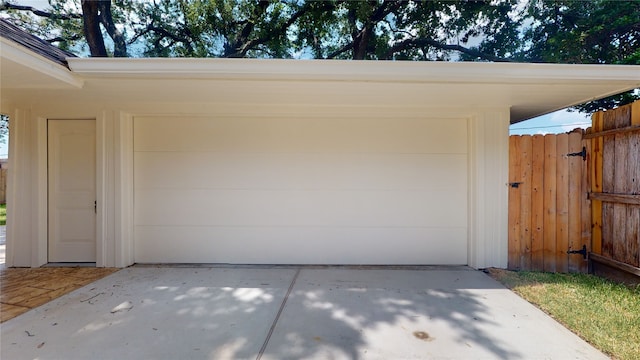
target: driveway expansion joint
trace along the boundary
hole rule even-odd
[[[270,339],[272,335],[280,317],[286,305],[288,299],[294,287],[301,270],[302,269],[298,268],[295,273],[290,284],[288,289],[277,313],[272,323],[268,333],[262,346],[255,360],[260,360],[266,349],[268,345]]]

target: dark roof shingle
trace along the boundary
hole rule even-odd
[[[76,57],[76,55],[60,49],[37,37],[25,31],[14,25],[5,19],[0,18],[0,37],[10,40],[56,63],[69,68],[66,59],[68,57]]]

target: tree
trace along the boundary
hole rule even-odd
[[[535,61],[566,63],[615,64],[625,64],[640,65],[640,1],[567,1],[545,2],[539,0],[532,3],[530,11],[531,16],[541,24],[531,28],[526,35],[533,45],[526,51],[526,57]],[[590,113],[611,108],[632,102],[640,98],[640,92],[632,91],[575,107],[580,111]]]
[[[112,6],[111,0],[80,0],[80,6],[81,12],[78,12],[78,2],[50,0],[51,11],[40,10],[30,6],[16,4],[5,1],[0,4],[0,11],[6,12],[13,15],[14,22],[31,32],[53,43],[61,43],[60,47],[66,50],[70,49],[69,43],[73,44],[80,41],[84,40],[89,47],[91,56],[98,57],[108,57],[101,25],[114,43],[113,56],[120,57],[127,57],[125,38],[120,30],[116,27],[111,10]],[[41,21],[35,21],[24,13],[29,13],[41,18]],[[51,38],[51,34],[57,34]]]
[[[113,16],[111,10],[111,0],[81,0],[83,24],[84,35],[90,50],[92,56],[97,57],[108,57],[100,25],[102,25],[113,41],[114,45],[114,51],[113,53],[115,57],[126,57],[127,55],[125,39],[123,35],[117,28],[114,23]]]
[[[113,43],[113,56],[127,56],[127,47],[143,47],[142,56],[253,57],[307,57],[324,58],[442,60],[456,58],[454,54],[460,52],[479,59],[501,61],[505,59],[463,47],[472,35],[480,35],[484,31],[493,31],[500,18],[515,0],[504,0],[495,5],[488,0],[462,2],[440,1],[349,1],[341,0],[327,1],[273,0],[267,1],[235,0],[156,0],[152,2],[140,2],[127,0],[74,0],[50,0],[52,11],[45,11],[4,1],[0,7],[0,11],[9,13],[17,24],[67,49],[84,41],[88,46],[92,56],[108,56],[104,40],[105,34]],[[478,24],[482,22],[489,23],[481,29]],[[40,19],[35,21],[29,15],[34,15]]]
[[[530,0],[517,16],[521,19],[517,25],[522,30],[499,33],[497,37],[487,37],[479,47],[480,51],[501,56],[508,56],[518,61],[533,62],[587,64],[619,64],[640,65],[640,1],[611,1],[603,0],[581,1],[572,0],[556,1]],[[635,90],[578,106],[574,109],[587,113],[592,113],[600,110],[609,109],[640,99],[640,93]]]
[[[203,57],[315,58],[320,59],[510,61],[526,62],[640,64],[640,1],[578,0],[537,0],[401,1],[379,0],[359,1],[337,0],[318,1],[304,0],[156,0],[150,1],[120,0],[50,0],[51,9],[45,10],[1,0],[0,11],[24,28],[67,50],[87,45],[92,56]],[[640,97],[637,91],[576,107],[582,111],[589,112],[627,103]]]
[[[6,139],[8,134],[9,128],[9,118],[8,116],[4,114],[0,114],[0,142],[2,143],[6,143]]]

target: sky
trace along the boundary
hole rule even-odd
[[[510,135],[541,134],[565,133],[577,128],[587,128],[591,126],[591,115],[582,113],[575,111],[561,110],[552,113],[511,125],[509,130]]]

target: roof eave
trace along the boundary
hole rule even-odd
[[[627,83],[634,81],[640,87],[640,71],[636,65],[593,65],[512,63],[461,62],[366,61],[348,60],[304,60],[256,59],[184,58],[67,58],[69,66],[73,72],[87,77],[150,78],[246,79],[255,80],[314,80],[335,81],[418,82],[432,83],[447,82],[504,84],[574,83],[599,81]]]
[[[50,77],[62,82],[64,85],[71,86],[75,88],[82,88],[84,83],[83,79],[64,66],[56,63],[40,55],[29,50],[23,46],[5,38],[0,37],[0,58],[3,61],[10,61],[17,64],[34,71],[42,75]]]

